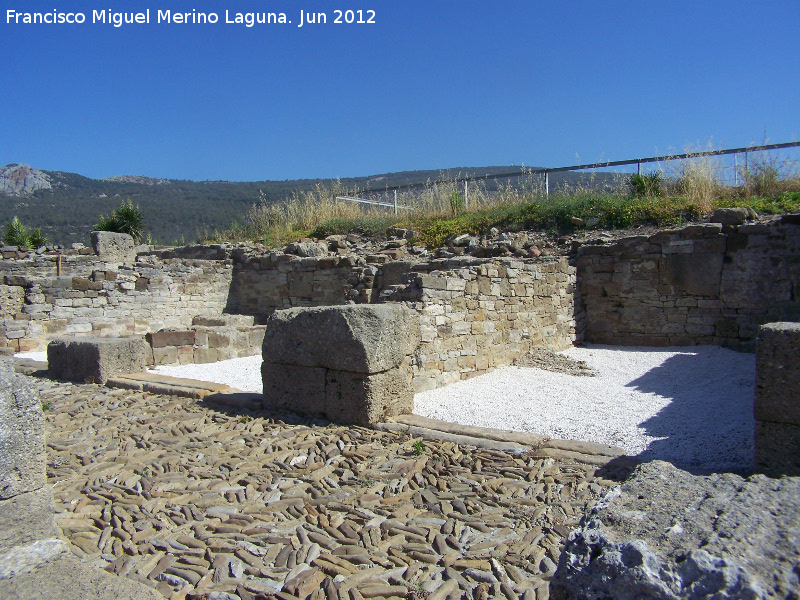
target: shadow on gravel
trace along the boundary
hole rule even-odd
[[[754,357],[727,349],[706,347],[702,348],[687,348],[686,353],[673,356],[657,367],[626,385],[642,392],[653,393],[672,401],[655,415],[638,424],[649,436],[661,438],[650,443],[649,448],[635,458],[641,461],[663,460],[694,474],[707,474],[711,472],[732,472],[740,474],[752,472],[754,426],[753,411]]]

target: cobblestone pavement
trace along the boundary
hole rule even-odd
[[[48,477],[56,499],[56,521],[77,557],[119,575],[142,581],[172,599],[243,600],[252,598],[315,599],[407,598],[412,599],[476,598],[547,599],[548,581],[555,569],[564,539],[585,512],[623,472],[529,453],[513,454],[411,437],[408,433],[335,425],[294,416],[231,409],[183,398],[31,378],[40,393],[47,421]]]

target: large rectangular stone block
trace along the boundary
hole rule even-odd
[[[785,475],[790,476],[800,476],[800,425],[760,421],[756,421],[755,436],[755,471],[761,473],[778,478]]]
[[[281,364],[314,367],[361,373],[375,373],[397,367],[411,350],[410,346],[419,343],[419,320],[408,308],[398,305],[383,304],[379,305],[350,305],[308,308],[296,308],[276,311],[268,319],[262,350],[264,361]]]
[[[782,423],[788,423],[800,426],[800,323],[781,322],[764,325],[760,328],[756,346],[756,378],[754,412],[756,420]]]
[[[171,346],[192,346],[195,342],[195,331],[191,330],[161,330],[161,331],[149,333],[145,336],[147,340],[153,348],[161,348]]]
[[[317,367],[302,367],[264,362],[262,366],[263,398],[263,407],[268,410],[286,410],[321,416],[325,415],[325,401],[326,369]]]
[[[108,378],[121,374],[145,371],[149,346],[141,337],[111,338],[83,337],[71,339],[57,339],[50,342],[47,349],[49,370],[51,377],[77,381],[92,381],[103,384]]]
[[[14,372],[9,360],[0,360],[0,500],[8,499],[20,494],[34,491],[43,487],[46,483],[45,470],[46,458],[44,438],[44,422],[39,397],[35,392],[25,386],[21,377]]]
[[[408,381],[407,373],[400,369],[392,369],[384,372],[372,374],[354,373],[343,371],[328,370],[326,374],[325,404],[324,415],[335,422],[368,426],[383,422],[388,418],[412,412],[414,393]]]

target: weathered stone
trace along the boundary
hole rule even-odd
[[[327,244],[323,244],[314,242],[294,242],[289,244],[284,248],[284,252],[288,254],[292,254],[303,257],[314,257],[327,256],[328,251]]]
[[[224,314],[219,316],[197,316],[192,319],[192,325],[196,326],[219,327],[252,327],[255,323],[255,318],[251,315]]]
[[[53,524],[53,517],[54,507],[51,487],[44,486],[36,490],[20,494],[5,500],[0,500],[0,552],[6,551],[14,546],[28,544],[35,541],[56,537],[56,531]],[[43,458],[40,462],[42,469],[45,463]]]
[[[50,342],[47,349],[49,370],[52,377],[77,381],[91,380],[97,383],[103,383],[109,378],[119,374],[140,372],[145,370],[147,361],[148,345],[142,338],[135,337],[123,338],[109,338],[86,337],[70,339],[57,339]]]
[[[326,376],[324,416],[336,422],[363,425],[375,425],[397,415],[411,413],[413,409],[413,392],[405,372],[399,369],[392,369],[381,373],[367,374],[342,371],[328,370]]]
[[[160,331],[146,334],[146,339],[152,348],[160,348],[170,346],[192,346],[195,342],[195,331],[191,330],[160,330]]]
[[[271,315],[268,321],[262,349],[262,356],[266,362],[299,366],[316,367],[359,373],[376,373],[397,367],[413,349],[408,346],[417,338],[418,323],[409,309],[398,305],[352,305],[310,308],[300,308],[277,311]]]
[[[764,473],[772,477],[779,477],[784,475],[795,476],[800,475],[800,425],[757,420],[755,430],[754,459],[754,468],[756,472]]]
[[[129,234],[104,231],[91,231],[91,245],[99,259],[107,262],[132,263],[136,261],[136,252],[133,238]]]
[[[760,328],[756,346],[756,379],[754,413],[757,420],[800,425],[800,323],[779,322],[764,325]]]
[[[730,208],[720,208],[716,209],[709,220],[712,223],[719,223],[723,225],[733,226],[742,224],[750,218],[750,210],[744,207],[734,207]]]
[[[777,477],[781,475],[800,475],[800,323],[781,322],[766,324],[760,328],[756,346],[756,380],[754,406],[754,413],[756,420],[755,443],[755,470]]]
[[[800,539],[800,478],[786,478],[776,481],[760,475],[745,479],[733,474],[694,476],[660,460],[638,466],[631,479],[609,493],[604,501],[595,507],[579,529],[570,534],[550,586],[551,598],[578,600],[600,598],[631,599],[677,599],[790,597],[800,586],[800,551],[795,540]]]
[[[5,598],[13,598],[22,600],[163,600],[163,596],[154,590],[133,580],[113,575],[99,569],[86,566],[75,558],[68,555],[61,555],[54,560],[49,561],[30,572],[21,574],[7,580],[0,580],[0,594]]]
[[[13,372],[12,362],[0,359],[0,500],[5,500],[26,492],[32,492],[45,486],[45,463],[44,426],[40,401],[37,394],[25,385],[25,380]]]

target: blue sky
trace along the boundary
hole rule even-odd
[[[0,73],[0,165],[21,161],[42,169],[70,171],[93,177],[133,174],[182,179],[243,180],[345,177],[404,170],[511,164],[552,167],[601,160],[619,160],[707,146],[731,147],[800,140],[800,1],[553,2],[507,1],[265,0],[135,0],[3,0],[0,40],[4,66]],[[6,10],[25,12],[85,12],[84,25],[8,25]],[[247,26],[224,23],[226,10],[236,12],[284,12],[292,24]],[[218,24],[156,24],[158,10],[217,12]],[[150,8],[150,24],[91,24],[92,10],[138,12]],[[375,10],[375,24],[333,24],[336,9]],[[326,25],[297,27],[301,11],[327,13]]]

